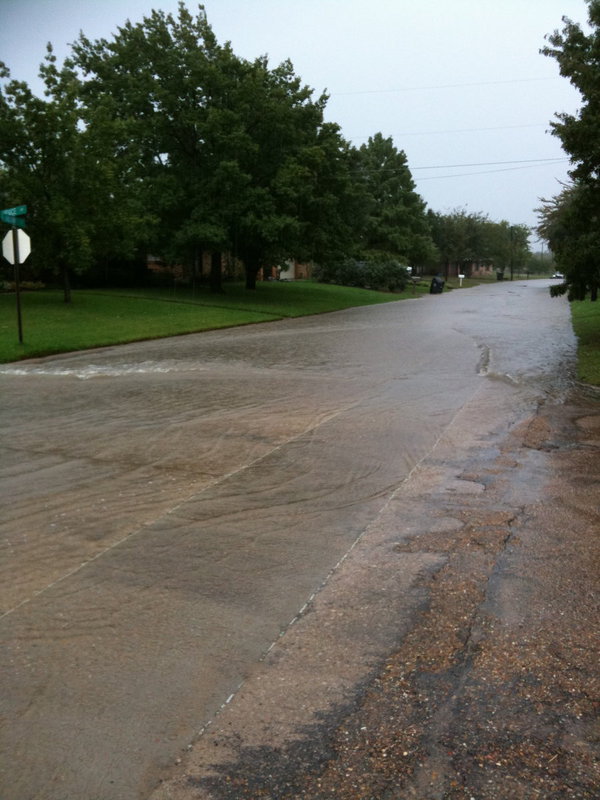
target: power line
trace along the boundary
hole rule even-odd
[[[511,167],[493,170],[487,170],[465,173],[455,173],[446,175],[428,176],[418,178],[419,183],[424,181],[451,178],[456,178],[469,176],[490,174],[502,172],[522,170],[541,166],[543,164],[535,163],[525,166]],[[566,161],[569,159],[563,159],[560,161]]]
[[[491,172],[498,172],[525,169],[542,166],[555,165],[571,161],[568,157],[554,157],[543,159],[533,159],[487,162],[478,162],[458,164],[449,164],[413,167],[408,164],[398,167],[359,167],[359,173],[363,175],[378,176],[384,174],[393,175],[409,171],[411,175],[416,170],[443,169],[449,169],[484,166],[492,166],[510,164],[520,165],[501,169],[464,173],[453,173],[448,175],[419,177],[420,181],[449,177],[460,177],[467,175],[487,174]]]
[[[461,133],[508,130],[513,129],[533,128],[546,127],[548,123],[537,123],[535,124],[527,124],[511,125],[456,129],[416,131],[406,131],[392,134],[392,137],[409,136],[444,135],[455,133]],[[347,137],[351,140],[364,139],[372,138],[372,134],[362,136],[353,136]]]
[[[426,166],[410,167],[411,171],[426,169],[436,169],[459,168],[481,166],[492,166],[510,164],[526,164],[556,162],[568,161],[570,159],[566,157],[553,157],[553,158],[514,160],[489,162],[480,162],[456,164],[447,164]]]
[[[391,89],[380,89],[360,90],[344,92],[333,92],[329,94],[330,97],[339,96],[343,96],[373,94],[385,94],[415,91],[444,89],[509,84],[558,80],[559,76],[552,77],[516,79],[493,81],[488,81],[448,84],[430,85],[406,87],[402,87]]]

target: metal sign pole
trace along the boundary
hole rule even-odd
[[[20,292],[20,269],[21,260],[25,261],[29,255],[31,249],[30,244],[30,239],[26,233],[20,229],[25,227],[25,216],[28,210],[25,204],[8,209],[0,210],[0,221],[11,225],[12,230],[7,233],[2,240],[2,253],[9,262],[14,265],[15,287],[18,327],[19,344],[23,344],[23,335]],[[22,253],[20,253],[19,242],[21,237]]]
[[[18,329],[19,343],[23,345],[23,335],[21,310],[20,293],[20,284],[19,267],[20,261],[17,226],[13,226],[12,230],[13,238],[14,261],[15,275],[15,285],[16,297],[17,313]]]

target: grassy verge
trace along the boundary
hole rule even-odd
[[[600,387],[600,301],[593,302],[587,300],[580,302],[575,301],[570,304],[574,331],[578,339],[578,357],[577,374],[580,381]]]
[[[260,284],[255,292],[247,292],[241,285],[228,285],[225,294],[216,296],[204,291],[193,292],[179,288],[172,290],[75,291],[71,305],[64,304],[60,291],[22,292],[23,345],[18,343],[15,296],[11,294],[0,295],[0,362],[16,361],[20,359],[162,337],[333,311],[351,307],[393,301],[412,294],[410,290],[404,295],[392,295],[371,291],[306,282],[288,283],[273,282]]]
[[[375,291],[308,281],[285,282],[285,281],[258,282],[255,292],[247,291],[242,283],[225,284],[224,294],[211,294],[205,287],[194,291],[186,287],[177,287],[169,289],[154,289],[116,290],[112,293],[121,296],[140,297],[184,303],[189,303],[223,309],[263,313],[280,317],[296,317],[333,311],[356,306],[383,303],[398,300],[412,295],[409,288],[405,293],[391,294]]]

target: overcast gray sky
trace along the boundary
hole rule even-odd
[[[358,146],[376,132],[392,137],[396,146],[405,151],[418,190],[430,209],[446,213],[457,208],[486,214],[493,220],[534,226],[540,198],[554,196],[567,176],[568,162],[558,140],[549,133],[549,123],[558,111],[574,112],[580,104],[579,94],[558,72],[557,62],[539,54],[546,34],[561,28],[563,15],[585,25],[588,16],[586,0],[205,0],[208,19],[220,42],[230,41],[236,54],[248,58],[268,54],[272,67],[288,57],[303,80],[318,93],[328,90],[327,118],[340,124],[344,136]],[[110,37],[127,18],[137,23],[154,8],[176,13],[176,0],[0,0],[0,57],[11,70],[12,76],[38,88],[37,69],[49,40],[61,61],[81,29],[89,38]],[[188,0],[187,7],[195,13],[198,3]]]

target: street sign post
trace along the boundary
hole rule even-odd
[[[5,236],[2,243],[2,251],[3,255],[11,264],[16,265],[24,263],[31,251],[31,241],[29,236],[22,230],[14,228],[13,230],[8,232]]]
[[[2,250],[4,257],[15,267],[15,284],[19,343],[23,344],[23,338],[20,295],[19,265],[25,261],[29,255],[31,251],[30,237],[23,231],[13,226],[12,230],[7,233],[2,242]],[[27,208],[25,207],[16,207],[19,208]]]
[[[10,216],[22,216],[27,214],[27,205],[21,205],[7,209],[2,210],[1,214],[2,213],[6,214]]]
[[[24,218],[27,213],[27,205],[21,205],[8,209],[0,210],[0,221],[4,222],[8,224],[22,228],[26,227],[26,223]]]

